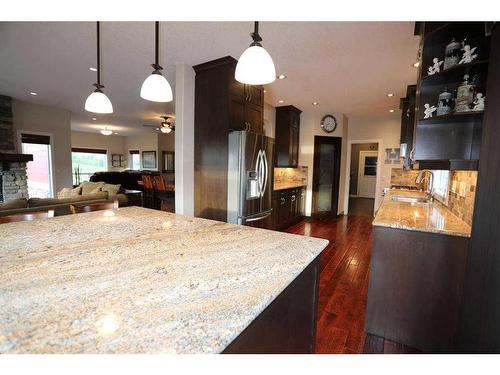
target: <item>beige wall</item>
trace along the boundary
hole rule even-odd
[[[391,173],[392,168],[402,166],[399,164],[384,164],[385,148],[398,148],[400,145],[400,121],[398,118],[390,119],[378,119],[354,117],[349,117],[348,141],[353,143],[374,142],[379,142],[378,150],[379,150],[379,170],[377,189],[375,199],[375,210],[378,209],[382,201],[382,195],[384,187],[390,187]],[[345,197],[344,208],[347,212],[348,200],[348,193]],[[346,191],[348,191],[348,180],[346,180]],[[349,159],[350,157],[350,143],[348,147]],[[350,160],[347,162],[350,166]]]
[[[159,166],[158,164],[159,169],[164,170],[163,152],[166,151],[175,151],[175,134],[173,133],[167,134],[163,133],[159,133],[158,136]]]
[[[18,148],[20,144],[20,134],[24,131],[41,134],[51,135],[52,159],[53,169],[52,173],[53,177],[54,195],[63,188],[72,186],[71,147],[71,115],[69,111],[57,108],[39,105],[14,99],[12,103],[14,127]]]
[[[121,171],[127,168],[128,161],[128,152],[125,148],[125,139],[126,137],[114,135],[104,136],[99,133],[82,132],[72,131],[71,134],[71,147],[102,149],[107,151],[108,161],[108,170],[113,171]],[[125,162],[124,167],[112,167],[112,161],[111,163],[112,154],[123,154],[125,157]]]
[[[299,165],[308,167],[308,182],[306,196],[306,216],[310,216],[312,209],[312,190],[313,168],[314,146],[314,138],[316,135],[321,136],[343,137],[342,143],[340,181],[339,196],[338,213],[343,213],[343,208],[342,201],[344,201],[345,189],[346,152],[345,147],[347,136],[347,118],[340,113],[332,113],[336,118],[338,122],[337,129],[331,133],[327,133],[322,130],[320,126],[322,117],[328,112],[323,113],[315,112],[303,112],[301,115],[300,126]]]
[[[133,136],[125,137],[125,151],[127,155],[130,150],[138,150],[142,153],[144,151],[156,151],[157,163],[157,170],[159,167],[159,162],[162,155],[159,155],[158,140],[158,135],[152,132],[150,133],[146,133]]]

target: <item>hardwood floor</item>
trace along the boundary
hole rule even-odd
[[[368,336],[365,343],[364,325],[369,271],[372,230],[372,217],[349,215],[330,220],[305,220],[285,230],[286,232],[303,235],[328,239],[330,243],[321,255],[320,266],[320,287],[318,309],[316,348],[316,353],[412,353],[416,350],[370,335]]]

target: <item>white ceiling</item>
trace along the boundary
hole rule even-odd
[[[133,134],[144,129],[141,124],[158,125],[159,116],[175,112],[173,103],[163,104],[146,102],[139,97],[141,83],[151,71],[150,65],[153,61],[153,22],[101,22],[102,79],[105,89],[114,106],[114,114],[96,116],[84,111],[83,106],[86,98],[92,90],[96,75],[87,68],[95,66],[95,22],[0,22],[0,93],[31,102],[68,109],[73,113],[72,129],[86,131],[96,131],[107,123],[121,135]],[[266,102],[274,106],[292,104],[303,110],[343,112],[349,116],[400,117],[399,110],[390,115],[389,109],[398,107],[399,97],[405,95],[407,85],[416,82],[416,70],[413,66],[419,41],[413,34],[414,22],[262,22],[260,28],[263,44],[273,57],[278,74],[287,74],[287,79],[277,81],[267,87]],[[175,91],[175,64],[194,65],[228,55],[238,58],[251,41],[249,35],[253,27],[252,22],[161,22],[161,64],[166,70],[167,78]],[[392,99],[385,95],[389,92],[396,94]],[[316,108],[310,104],[314,101],[321,103]],[[36,91],[38,96],[30,96],[29,91]],[[279,99],[285,100],[283,104],[278,104]],[[90,120],[95,116],[97,121]]]

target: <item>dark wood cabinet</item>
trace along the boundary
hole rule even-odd
[[[273,192],[273,208],[274,228],[277,230],[283,229],[300,221],[304,217],[305,199],[305,188],[298,188],[284,189]]]
[[[276,121],[275,144],[276,149],[275,156],[276,157],[275,164],[278,167],[297,167],[298,165],[300,126],[300,118],[301,110],[291,105],[289,106],[276,107]]]
[[[411,161],[412,151],[414,147],[414,137],[415,115],[416,95],[417,85],[408,85],[407,90],[406,97],[400,99],[400,108],[402,112],[401,119],[401,131],[400,135],[401,151],[401,155],[405,167],[411,167]]]
[[[463,83],[466,73],[469,77],[469,82],[475,82],[477,91],[487,96],[486,89],[487,74],[489,62],[490,38],[486,33],[487,27],[486,22],[428,22],[420,24],[421,46],[422,54],[419,75],[415,111],[416,118],[414,159],[419,162],[420,169],[424,168],[435,169],[477,169],[480,152],[480,145],[482,129],[483,113],[478,111],[456,112],[452,109],[451,113],[438,115],[438,111],[433,112],[432,118],[424,118],[425,105],[439,106],[438,96],[446,90],[455,98],[457,89]],[[433,65],[433,59],[437,57],[439,61],[445,61],[445,49],[453,38],[459,43],[466,39],[466,43],[476,48],[475,53],[479,56],[470,63],[455,65],[444,69],[445,62],[440,71],[431,75],[428,72],[428,68]]]
[[[195,86],[195,109],[194,154],[195,174],[194,178],[195,194],[195,216],[222,221],[227,221],[227,182],[228,160],[228,135],[231,130],[246,130],[258,133],[263,133],[263,88],[259,86],[250,86],[239,83],[234,78],[234,74],[237,60],[228,56],[192,67],[196,71]]]
[[[233,82],[230,82],[229,108],[230,124],[230,130],[245,130],[261,134],[263,134],[263,108],[264,100],[263,87],[259,86],[245,85],[238,82],[233,79]]]

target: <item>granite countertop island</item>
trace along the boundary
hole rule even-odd
[[[31,222],[21,222],[0,225],[0,353],[220,353],[324,250],[329,241],[183,216],[137,207],[128,207],[110,211],[100,211]]]
[[[450,210],[440,203],[436,201],[425,203],[419,203],[397,202],[392,200],[393,195],[425,196],[424,192],[409,190],[391,189],[385,196],[373,222],[373,226],[378,226],[415,231],[443,234],[454,236],[470,237],[471,233],[471,227],[465,222],[453,214]]]

